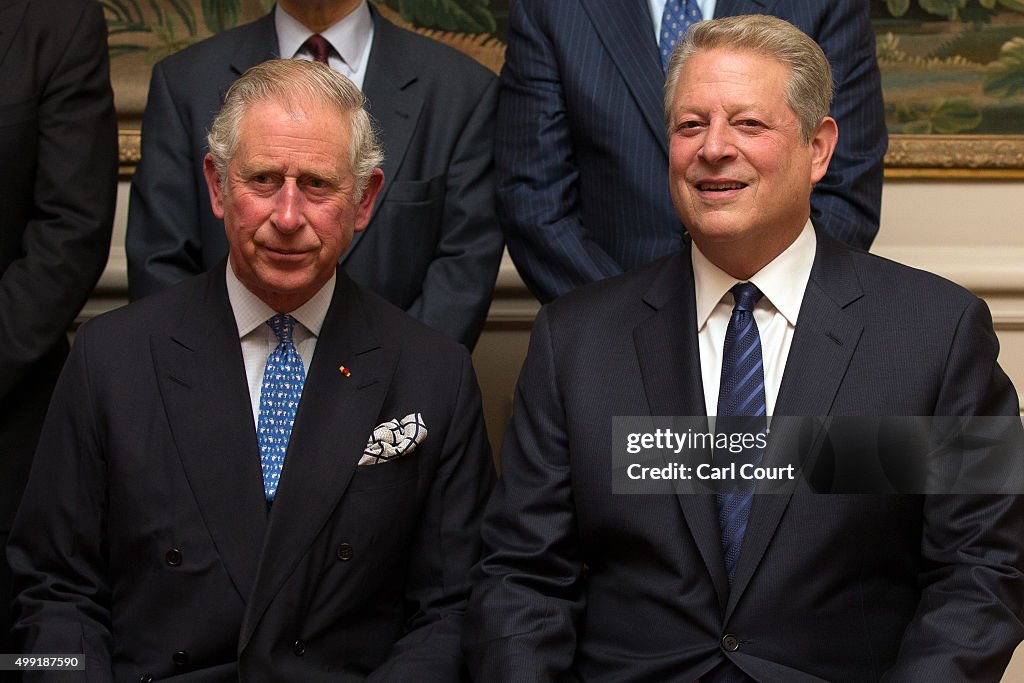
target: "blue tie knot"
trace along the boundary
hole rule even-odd
[[[730,290],[734,296],[735,302],[734,312],[751,312],[764,294],[751,282],[738,283]]]
[[[265,323],[271,327],[281,344],[286,345],[292,344],[292,338],[295,320],[292,316],[285,314],[277,314]]]

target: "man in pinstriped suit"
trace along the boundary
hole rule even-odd
[[[661,93],[664,77],[655,32],[665,0],[511,0],[509,12],[509,32],[496,135],[499,212],[511,256],[528,287],[543,303],[581,285],[629,270],[682,248],[684,230],[667,194],[668,152],[661,119]],[[843,131],[831,167],[812,195],[812,219],[829,235],[852,246],[868,249],[878,229],[884,152],[887,146],[880,81],[869,19],[869,3],[858,0],[819,1],[815,0],[688,0],[699,6],[705,18],[768,13],[791,22],[820,43],[833,68],[837,96],[831,113]]]

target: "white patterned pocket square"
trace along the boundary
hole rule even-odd
[[[428,432],[420,413],[414,413],[399,419],[395,419],[381,424],[375,428],[367,443],[362,456],[358,462],[359,466],[379,464],[409,455],[427,436]]]

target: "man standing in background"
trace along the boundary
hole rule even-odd
[[[222,224],[211,212],[202,172],[206,133],[229,85],[247,68],[274,57],[320,60],[349,78],[364,92],[383,144],[385,184],[366,231],[358,235],[342,258],[347,274],[420,320],[472,348],[486,319],[504,243],[494,210],[493,137],[498,83],[492,74],[471,59],[431,39],[400,29],[383,18],[366,0],[281,0],[266,17],[210,38],[167,58],[154,67],[143,124],[141,161],[133,179],[126,240],[130,296],[134,300],[210,268],[228,251]]]
[[[11,0],[0,5],[0,235],[0,543],[4,546],[27,476],[50,395],[68,351],[67,333],[107,263],[114,212],[118,156],[116,118],[109,76],[106,28],[100,4],[92,0]],[[11,584],[5,557],[0,562],[0,651],[9,652]]]
[[[661,102],[665,65],[673,47],[690,25],[704,19],[748,14],[771,14],[791,22],[818,42],[831,62],[837,94],[831,113],[843,130],[831,166],[812,194],[812,217],[823,232],[852,246],[867,250],[878,232],[884,155],[887,147],[880,76],[876,62],[869,3],[862,0],[818,2],[798,0],[510,0],[508,44],[502,82],[495,153],[500,218],[511,255],[523,280],[543,304],[581,285],[627,271],[682,248],[685,228],[671,205],[667,184],[669,152],[663,132]]]

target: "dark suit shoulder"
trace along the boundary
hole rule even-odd
[[[979,298],[964,287],[937,274],[916,268],[876,255],[852,249],[847,249],[864,294],[864,303],[873,308],[876,314],[888,311],[894,315],[919,317],[924,316],[934,319],[950,318],[958,319],[966,307],[978,303]]]
[[[15,2],[9,3],[15,6],[19,4],[26,8],[23,22],[14,27],[4,27],[4,31],[15,27],[19,32],[27,29],[27,35],[31,36],[32,48],[38,51],[36,57],[39,62],[38,67],[54,62],[64,55],[69,40],[85,26],[89,29],[98,29],[103,25],[102,12],[96,0],[24,0],[19,3]],[[60,16],[69,20],[54,21],[54,16]],[[51,40],[50,49],[45,49]]]
[[[410,67],[414,67],[418,77],[447,84],[458,83],[457,89],[475,91],[486,87],[497,78],[494,74],[475,60],[459,51],[435,39],[407,30],[392,23],[378,15],[375,25],[375,46],[380,45],[388,52],[391,58],[403,61]]]
[[[149,334],[167,334],[178,326],[187,308],[194,305],[209,305],[213,287],[212,278],[215,274],[224,279],[224,269],[214,269],[169,287],[142,299],[100,315],[86,322],[79,330],[78,335],[88,335],[90,339],[115,341],[122,348],[141,342],[147,345]],[[226,299],[221,299],[221,305],[228,310]],[[223,284],[219,289],[224,290]]]
[[[237,49],[251,40],[256,41],[265,47],[267,59],[278,50],[272,12],[252,22],[247,23],[209,37],[172,54],[159,61],[155,68],[164,69],[176,79],[191,74],[198,74],[214,68],[228,68]]]
[[[664,288],[668,296],[683,293],[679,288],[687,278],[692,282],[689,252],[685,251],[667,255],[645,265],[618,275],[586,284],[563,295],[549,305],[554,315],[564,315],[560,311],[605,310],[617,310],[622,307],[636,307],[653,288],[660,293]]]
[[[450,337],[426,325],[368,288],[353,281],[349,281],[357,294],[366,312],[375,322],[380,338],[388,343],[397,345],[402,351],[403,356],[410,355],[417,357],[433,357],[437,359],[445,356],[461,358],[469,353],[465,347]]]
[[[95,11],[99,9],[95,0],[26,0],[30,16],[48,19],[47,24],[55,27],[60,26],[75,27],[73,22],[53,21],[54,15],[69,15],[76,16],[80,15],[85,11]]]

